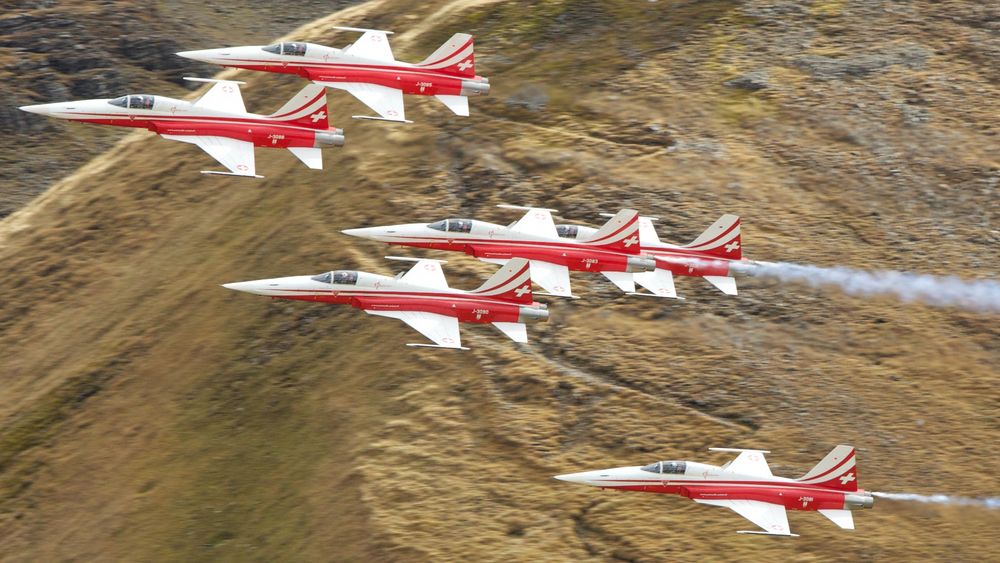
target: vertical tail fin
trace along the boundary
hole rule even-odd
[[[476,76],[475,72],[474,49],[473,38],[470,34],[456,33],[432,54],[416,66],[449,73],[464,77],[472,78]]]
[[[605,249],[618,251],[630,254],[640,254],[638,212],[630,209],[623,209],[616,214],[589,239],[583,243]]]
[[[653,245],[659,244],[660,240],[657,234],[653,222],[657,219],[650,217],[640,216],[638,220],[639,226],[640,243],[644,245],[648,244]]]
[[[740,218],[735,215],[726,214],[715,222],[692,242],[682,248],[717,257],[738,260],[742,259],[740,232]]]
[[[844,491],[858,491],[855,448],[847,445],[838,445],[812,469],[797,481]]]
[[[471,293],[520,303],[529,304],[533,302],[533,295],[531,289],[531,284],[529,262],[522,258],[515,258],[510,260],[480,287]]]
[[[310,84],[305,87],[276,112],[267,117],[275,120],[316,129],[328,129],[329,125],[327,109],[326,87],[318,84]]]

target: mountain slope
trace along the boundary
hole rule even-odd
[[[0,346],[5,384],[0,392],[0,550],[14,560],[86,559],[261,560],[656,560],[681,558],[790,559],[982,559],[994,551],[997,518],[992,511],[879,502],[849,535],[815,514],[791,514],[791,525],[802,537],[784,542],[735,535],[747,525],[731,513],[655,495],[615,494],[555,482],[550,476],[575,470],[685,458],[724,462],[709,446],[766,447],[775,474],[800,475],[839,442],[858,445],[862,487],[988,496],[1000,486],[995,472],[998,338],[994,317],[747,279],[738,298],[726,298],[699,280],[677,280],[684,302],[626,298],[596,276],[574,275],[581,300],[551,302],[552,323],[530,327],[532,343],[519,348],[488,327],[466,328],[467,354],[408,349],[415,336],[397,323],[341,307],[271,301],[217,288],[231,281],[350,268],[388,273],[403,268],[380,257],[407,251],[345,239],[340,229],[457,215],[505,221],[497,203],[543,204],[574,220],[598,221],[597,213],[631,205],[659,218],[664,240],[688,241],[724,211],[744,216],[744,249],[753,258],[996,277],[996,156],[990,149],[998,118],[996,84],[981,60],[990,47],[988,7],[921,3],[901,14],[875,3],[673,2],[426,2],[375,0],[309,24],[292,35],[330,45],[346,42],[332,24],[395,29],[394,50],[400,60],[420,60],[457,29],[477,34],[477,71],[492,78],[493,97],[472,100],[472,117],[459,120],[434,100],[407,99],[410,126],[345,121],[361,107],[343,93],[331,95],[331,120],[346,129],[347,146],[327,152],[327,171],[309,171],[285,151],[258,150],[259,183],[198,175],[198,150],[136,132],[0,224]],[[260,105],[278,105],[302,85],[296,79],[227,71],[245,80]],[[463,257],[447,256],[451,285],[474,288],[494,268]]]

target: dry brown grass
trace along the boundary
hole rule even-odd
[[[259,183],[197,175],[210,161],[191,147],[137,134],[1,224],[0,345],[4,350],[0,394],[0,550],[11,560],[593,560],[734,559],[738,560],[987,559],[995,552],[997,512],[884,502],[857,517],[858,531],[844,532],[814,513],[790,516],[799,538],[783,542],[734,534],[747,525],[734,515],[675,498],[606,492],[554,482],[554,473],[671,458],[726,461],[706,446],[764,446],[778,475],[803,473],[838,442],[859,446],[861,483],[868,489],[994,495],[1000,486],[993,464],[998,455],[996,318],[747,280],[738,298],[726,298],[698,280],[678,280],[684,303],[624,298],[597,277],[573,276],[583,300],[552,302],[553,322],[530,328],[532,344],[519,348],[488,327],[465,328],[470,353],[454,354],[404,348],[415,337],[403,326],[344,308],[263,300],[217,288],[218,283],[344,267],[392,272],[383,246],[345,239],[340,228],[459,215],[500,218],[496,203],[537,203],[586,219],[627,204],[664,218],[661,237],[685,241],[725,210],[744,215],[744,245],[751,257],[996,277],[995,155],[989,142],[997,121],[997,91],[964,60],[935,55],[920,73],[898,67],[861,81],[819,83],[796,69],[771,72],[772,87],[758,94],[734,94],[720,85],[733,73],[766,64],[756,43],[769,39],[726,2],[683,3],[584,5],[501,3],[461,7],[389,0],[370,3],[309,28],[323,42],[332,21],[403,29],[424,14],[446,14],[426,35],[399,36],[394,46],[400,59],[417,60],[454,29],[478,34],[481,71],[492,76],[496,96],[473,100],[473,118],[457,120],[432,100],[407,100],[412,126],[344,121],[361,107],[344,95],[332,95],[333,122],[347,128],[348,146],[328,153],[325,172],[308,171],[288,153],[258,150]],[[947,88],[925,92],[935,119],[917,129],[902,126],[894,103],[911,79],[936,84],[947,76],[977,89],[976,104]],[[282,77],[242,74],[260,103],[279,103],[300,85]],[[587,18],[608,17],[653,51],[635,66],[621,37],[590,29]],[[551,91],[550,109],[536,114],[504,103],[528,81]],[[449,255],[452,285],[472,288],[492,267]],[[943,41],[931,31],[903,26],[882,38],[839,36],[831,42]],[[822,20],[857,17],[839,7],[819,10]],[[566,65],[560,58],[588,61],[606,55],[595,67]],[[570,16],[564,30],[547,29],[560,12]]]

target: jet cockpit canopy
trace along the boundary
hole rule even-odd
[[[334,271],[312,276],[311,279],[321,283],[347,285],[355,285],[358,280],[358,271],[342,271]]]
[[[473,220],[469,219],[460,219],[450,218],[426,225],[430,228],[441,231],[468,233],[472,230]]]
[[[302,42],[283,42],[261,47],[266,52],[276,54],[298,56],[304,56],[307,48],[307,44]]]
[[[663,474],[684,474],[687,464],[683,461],[662,461],[648,465],[641,468],[644,471]]]
[[[153,108],[154,102],[154,96],[148,95],[125,95],[108,101],[109,104],[124,108],[135,109],[143,109],[148,110]]]

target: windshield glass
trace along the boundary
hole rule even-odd
[[[280,54],[281,50],[281,44],[272,44],[274,45],[269,45],[261,48],[263,51],[275,54]]]
[[[470,233],[472,226],[472,220],[468,219],[448,219],[447,231],[452,232]]]
[[[447,220],[442,220],[427,225],[427,227],[433,229],[441,231],[446,231]]]
[[[682,461],[664,461],[648,465],[641,468],[644,471],[663,474],[681,474],[685,473],[686,467],[686,462]]]
[[[108,101],[108,103],[112,105],[124,108],[128,107],[128,96],[122,96]]]
[[[322,283],[326,283],[328,284],[332,282],[332,272],[327,272],[327,273],[311,276],[312,280]]]
[[[129,97],[129,109],[140,109],[147,110],[152,109],[154,102],[154,97],[147,95],[133,95]]]
[[[299,43],[287,42],[281,44],[282,48],[282,54],[287,55],[300,56],[304,56],[306,51],[306,43]]]
[[[358,273],[355,271],[335,271],[333,274],[333,283],[336,284],[353,285],[357,283],[358,277]]]
[[[686,462],[680,461],[666,461],[661,463],[661,473],[668,474],[683,474],[686,469]]]
[[[578,235],[579,227],[575,225],[557,225],[556,227],[557,233],[559,237],[570,238],[574,238]]]

